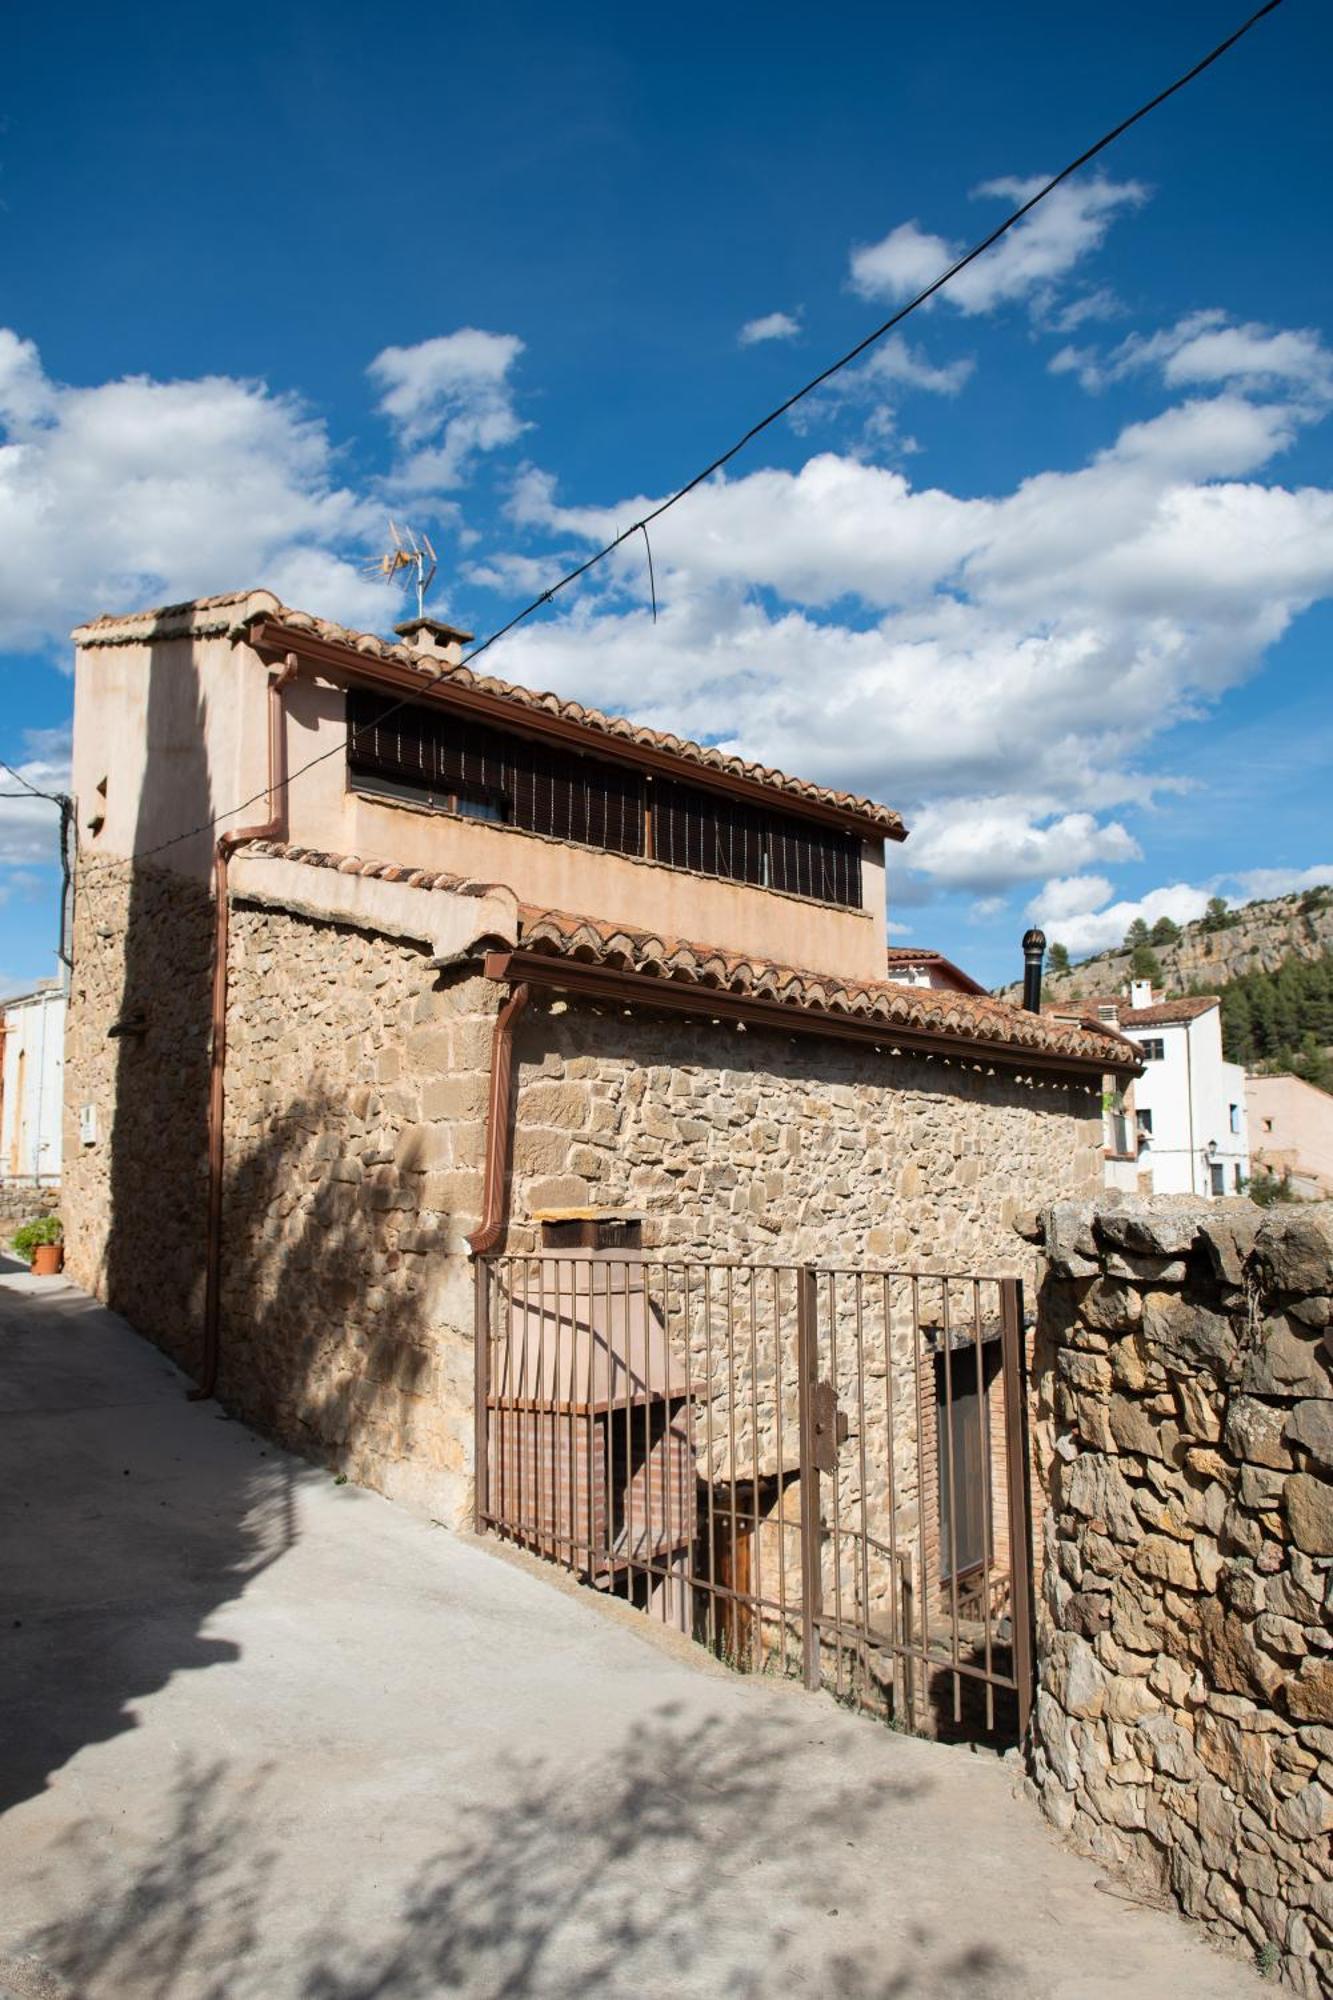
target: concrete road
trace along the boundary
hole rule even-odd
[[[430,1996],[785,1996],[1224,2000],[1261,1991],[1249,1967],[1220,1956],[1176,1918],[1097,1892],[1102,1870],[1063,1851],[994,1760],[898,1736],[791,1687],[740,1679],[645,1635],[640,1624],[279,1453],[208,1405],[189,1405],[178,1372],[116,1319],[60,1280],[0,1277],[0,1653],[0,1994],[134,2000],[425,2000]]]

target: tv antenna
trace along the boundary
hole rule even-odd
[[[388,525],[394,547],[366,565],[366,573],[389,584],[404,570],[414,570],[418,618],[424,618],[424,598],[436,574],[439,559],[429,539],[424,533],[418,538],[405,523],[402,532],[391,518]]]

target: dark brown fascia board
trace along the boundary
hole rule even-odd
[[[1113,1072],[1100,1059],[1018,1049],[1011,1044],[962,1037],[824,1010],[797,1007],[751,995],[739,995],[720,988],[697,986],[654,975],[620,970],[544,952],[518,950],[486,953],[483,967],[489,980],[518,983],[631,1005],[729,1019],[787,1034],[806,1034],[967,1061],[979,1060],[1023,1072],[1073,1076],[1099,1088],[1104,1074],[1138,1075],[1144,1066],[1130,1062]]]
[[[380,659],[272,619],[262,619],[251,628],[248,640],[258,650],[295,654],[343,678],[370,686],[391,686],[424,700],[435,700],[501,728],[625,764],[776,810],[779,799],[790,813],[872,840],[906,840],[907,828],[886,826],[867,815],[804,797],[649,746],[540,710],[535,710],[477,688],[467,688],[448,680],[428,681],[400,662]]]

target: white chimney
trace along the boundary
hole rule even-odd
[[[1131,984],[1131,1007],[1136,1010],[1149,1007],[1153,1004],[1153,990],[1150,980],[1133,980]]]
[[[463,647],[471,641],[473,634],[426,617],[414,617],[394,627],[395,632],[413,652],[452,666],[461,664]]]

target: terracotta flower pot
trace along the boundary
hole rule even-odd
[[[47,1276],[56,1275],[63,1269],[63,1243],[51,1243],[34,1246],[31,1269],[33,1275]]]

